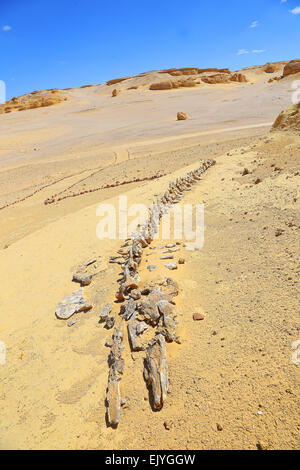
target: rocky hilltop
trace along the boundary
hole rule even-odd
[[[300,59],[290,61],[288,64],[285,65],[283,72],[283,77],[300,73]]]
[[[50,90],[38,91],[34,91],[28,94],[23,95],[19,97],[14,97],[10,100],[6,101],[4,104],[0,105],[0,114],[10,113],[13,111],[22,111],[26,110],[31,109],[50,106],[67,100],[67,97],[62,94],[61,90],[55,89],[48,89]]]

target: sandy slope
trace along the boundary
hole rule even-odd
[[[269,144],[262,141],[249,151],[236,151],[218,158],[217,165],[206,174],[202,182],[186,196],[185,202],[204,202],[206,222],[205,247],[199,252],[182,252],[187,263],[172,276],[179,281],[181,292],[178,305],[183,314],[179,324],[184,344],[168,346],[171,389],[166,405],[160,413],[153,413],[149,407],[145,385],[142,378],[142,358],[134,362],[126,352],[126,371],[122,385],[127,402],[118,431],[106,427],[104,402],[107,373],[107,349],[103,346],[109,333],[97,322],[100,308],[115,295],[118,268],[107,264],[108,256],[118,248],[120,241],[102,242],[95,237],[96,206],[68,215],[25,238],[1,253],[3,270],[1,309],[6,314],[1,326],[1,336],[7,345],[7,365],[2,367],[1,447],[36,448],[255,448],[259,442],[271,448],[294,448],[299,445],[297,425],[297,368],[291,361],[291,342],[297,338],[297,260],[299,219],[299,204],[297,200],[297,172],[299,165],[295,158],[299,149],[299,139],[273,136]],[[53,317],[56,303],[75,287],[70,281],[76,265],[94,255],[101,254],[101,272],[86,290],[95,305],[91,312],[76,315],[76,323],[71,329]],[[161,191],[171,178],[164,177],[158,181],[144,184],[128,193],[129,203],[139,201],[149,204],[154,193]],[[196,324],[191,319],[193,311],[203,311],[206,320]],[[163,424],[165,418],[173,423],[170,431],[165,430]],[[281,237],[274,237],[277,227],[286,230]],[[142,280],[150,279],[145,267],[141,272]],[[240,176],[245,165],[252,175]],[[258,176],[264,180],[257,186],[252,182]],[[273,163],[283,168],[280,172],[274,172]],[[167,274],[162,264],[157,272]],[[222,424],[223,432],[216,429],[216,423]],[[185,173],[187,168],[176,173],[172,177]],[[150,262],[159,263],[154,254]]]
[[[0,209],[0,247],[7,245],[66,212],[75,211],[76,207],[51,209],[51,214],[45,216],[43,201],[86,177],[85,189],[92,189],[103,184],[102,168],[110,168],[104,178],[106,183],[111,184],[114,176],[118,179],[119,174],[115,164],[165,151],[174,150],[197,144],[213,143],[236,137],[261,134],[269,127],[281,110],[290,104],[291,94],[291,79],[267,83],[269,77],[280,74],[267,74],[260,68],[251,68],[244,71],[249,83],[231,83],[216,85],[200,84],[193,88],[156,91],[149,90],[149,84],[156,80],[162,80],[163,74],[152,72],[136,78],[131,78],[114,86],[100,85],[64,91],[69,100],[53,106],[0,115],[0,207],[14,204],[4,211]],[[176,114],[180,109],[188,113],[188,121],[176,121]],[[114,87],[122,91],[113,99],[111,94]],[[96,201],[83,198],[86,206]],[[138,90],[128,90],[131,86],[139,86]],[[12,225],[9,231],[6,222],[7,218]],[[89,177],[96,171],[97,175],[90,181]]]
[[[179,107],[198,116],[183,123],[183,133],[210,132],[227,127],[226,120],[233,120],[229,127],[256,125],[273,120],[289,98],[287,81],[267,87],[260,71],[252,72],[259,77],[255,84],[214,88],[215,97],[208,88],[167,91],[159,96],[150,91],[152,111],[147,114],[147,103],[133,103],[133,90],[118,103],[94,87],[71,91],[76,98],[45,111],[40,109],[0,116],[3,127],[1,166],[1,200],[13,201],[40,188],[36,194],[0,212],[3,243],[11,246],[0,251],[2,293],[0,297],[1,316],[0,339],[7,344],[7,361],[0,369],[0,448],[134,449],[211,448],[299,448],[298,395],[299,380],[297,367],[291,360],[291,343],[299,338],[299,177],[299,136],[281,133],[258,137],[249,130],[209,135],[199,143],[199,136],[167,142],[182,126],[173,119]],[[170,393],[162,411],[154,414],[149,405],[147,392],[142,376],[142,352],[133,361],[127,345],[125,355],[126,367],[121,387],[127,400],[118,430],[106,426],[104,406],[108,350],[104,345],[110,333],[97,323],[100,310],[115,294],[119,270],[117,266],[108,264],[108,257],[119,248],[120,240],[102,241],[96,237],[96,209],[99,202],[117,203],[117,194],[128,194],[128,203],[143,202],[149,205],[154,195],[164,191],[168,183],[211,156],[216,157],[217,163],[185,197],[183,202],[205,204],[205,246],[198,252],[179,251],[187,262],[170,275],[179,282],[180,294],[176,302],[181,313],[179,328],[183,343],[167,345],[170,377]],[[94,306],[92,311],[75,315],[76,323],[70,328],[54,316],[56,304],[77,286],[70,280],[77,266],[93,256],[99,256],[97,275],[85,291]],[[43,201],[55,193],[80,192],[84,186],[90,189],[109,183],[157,173],[163,171],[166,175],[152,181],[136,182],[66,199],[46,206]],[[147,250],[140,270],[143,283],[159,274],[170,274],[154,253],[147,257]],[[86,112],[94,98],[108,108]],[[206,316],[202,322],[193,322],[192,315],[196,310]],[[147,260],[159,266],[151,275],[146,268]],[[231,100],[228,105],[215,100],[216,95]],[[165,420],[172,424],[168,432],[163,425]],[[253,100],[258,92],[263,106]],[[197,107],[196,97],[201,97],[201,111]],[[126,120],[128,130],[119,131]],[[278,229],[284,230],[281,236],[274,236]],[[245,166],[251,173],[242,177]],[[258,177],[262,183],[253,184]]]

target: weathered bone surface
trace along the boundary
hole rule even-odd
[[[130,291],[128,295],[130,295],[128,296],[134,300],[139,300],[141,297],[141,293],[139,289],[134,289]]]
[[[132,351],[140,351],[145,350],[145,347],[140,336],[137,331],[139,323],[136,319],[136,315],[134,313],[134,315],[129,321],[127,325],[128,331],[128,335]]]
[[[155,409],[159,410],[162,408],[167,396],[168,386],[168,369],[166,353],[165,340],[163,335],[157,334],[149,343],[147,349],[147,355],[145,360],[144,377],[147,384],[151,391],[153,399],[153,405]]]
[[[179,338],[176,332],[177,319],[177,315],[175,306],[167,301],[163,300],[160,300],[157,305],[158,309],[161,314],[160,320],[159,321],[159,325],[156,332],[162,334],[167,342],[174,342],[172,341],[178,342]]]
[[[141,334],[148,329],[148,327],[146,323],[142,321],[140,321],[137,326],[136,331],[139,336]]]
[[[120,383],[124,369],[124,360],[121,356],[124,348],[122,344],[123,340],[123,320],[115,328],[113,334],[113,344],[112,344],[108,360],[109,366],[109,370],[107,391],[106,398],[108,420],[111,425],[118,425],[120,420],[121,408],[121,401]]]
[[[129,320],[136,310],[137,306],[137,305],[136,301],[131,298],[130,298],[124,307],[123,305],[120,312],[123,313],[122,318],[126,320]]]
[[[83,288],[80,288],[69,295],[58,304],[56,308],[56,314],[57,318],[62,319],[68,319],[74,314],[81,311],[86,311],[92,308],[92,306],[84,297],[83,292]]]
[[[162,260],[174,259],[174,255],[170,254],[166,255],[164,255],[159,258]]]
[[[105,325],[107,329],[111,329],[114,326],[116,317],[115,318],[115,314],[110,314],[106,317],[105,321]]]
[[[142,295],[147,295],[151,292],[154,291],[158,291],[162,292],[166,294],[171,298],[177,296],[179,292],[179,288],[177,283],[170,277],[166,278],[162,278],[155,280],[149,282],[145,284],[141,291]]]
[[[99,318],[100,316],[99,322],[104,321],[105,321],[110,314],[112,309],[112,302],[108,302],[105,306],[101,312]]]
[[[164,300],[167,301],[171,300],[168,294],[164,293],[159,290],[152,290],[147,297],[140,302],[139,309],[140,318],[146,323],[151,325],[156,326],[161,315],[157,305],[160,300]]]

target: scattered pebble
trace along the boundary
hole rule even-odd
[[[170,255],[164,255],[160,257],[161,260],[170,259],[174,259],[174,255],[168,254]]]
[[[166,243],[165,248],[172,248],[176,246],[176,243],[169,243],[171,244],[167,244]]]
[[[178,267],[176,263],[169,263],[165,264],[165,266],[166,267],[170,270],[176,270]]]
[[[164,421],[164,426],[166,430],[170,430],[173,424],[172,421]]]
[[[269,448],[269,446],[265,443],[260,441],[260,443],[259,441],[256,445],[258,450],[268,450]]]
[[[185,259],[183,258],[179,258],[178,263],[181,264],[185,264]]]
[[[156,266],[154,265],[148,265],[147,268],[150,272],[155,270],[156,268]]]
[[[277,237],[283,234],[284,230],[282,229],[277,229],[275,233],[276,238]]]
[[[196,321],[204,320],[204,315],[203,315],[199,313],[194,313],[193,316],[193,320]]]

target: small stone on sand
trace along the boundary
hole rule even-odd
[[[193,320],[196,321],[204,320],[204,316],[202,314],[198,313],[194,313],[193,316]]]

